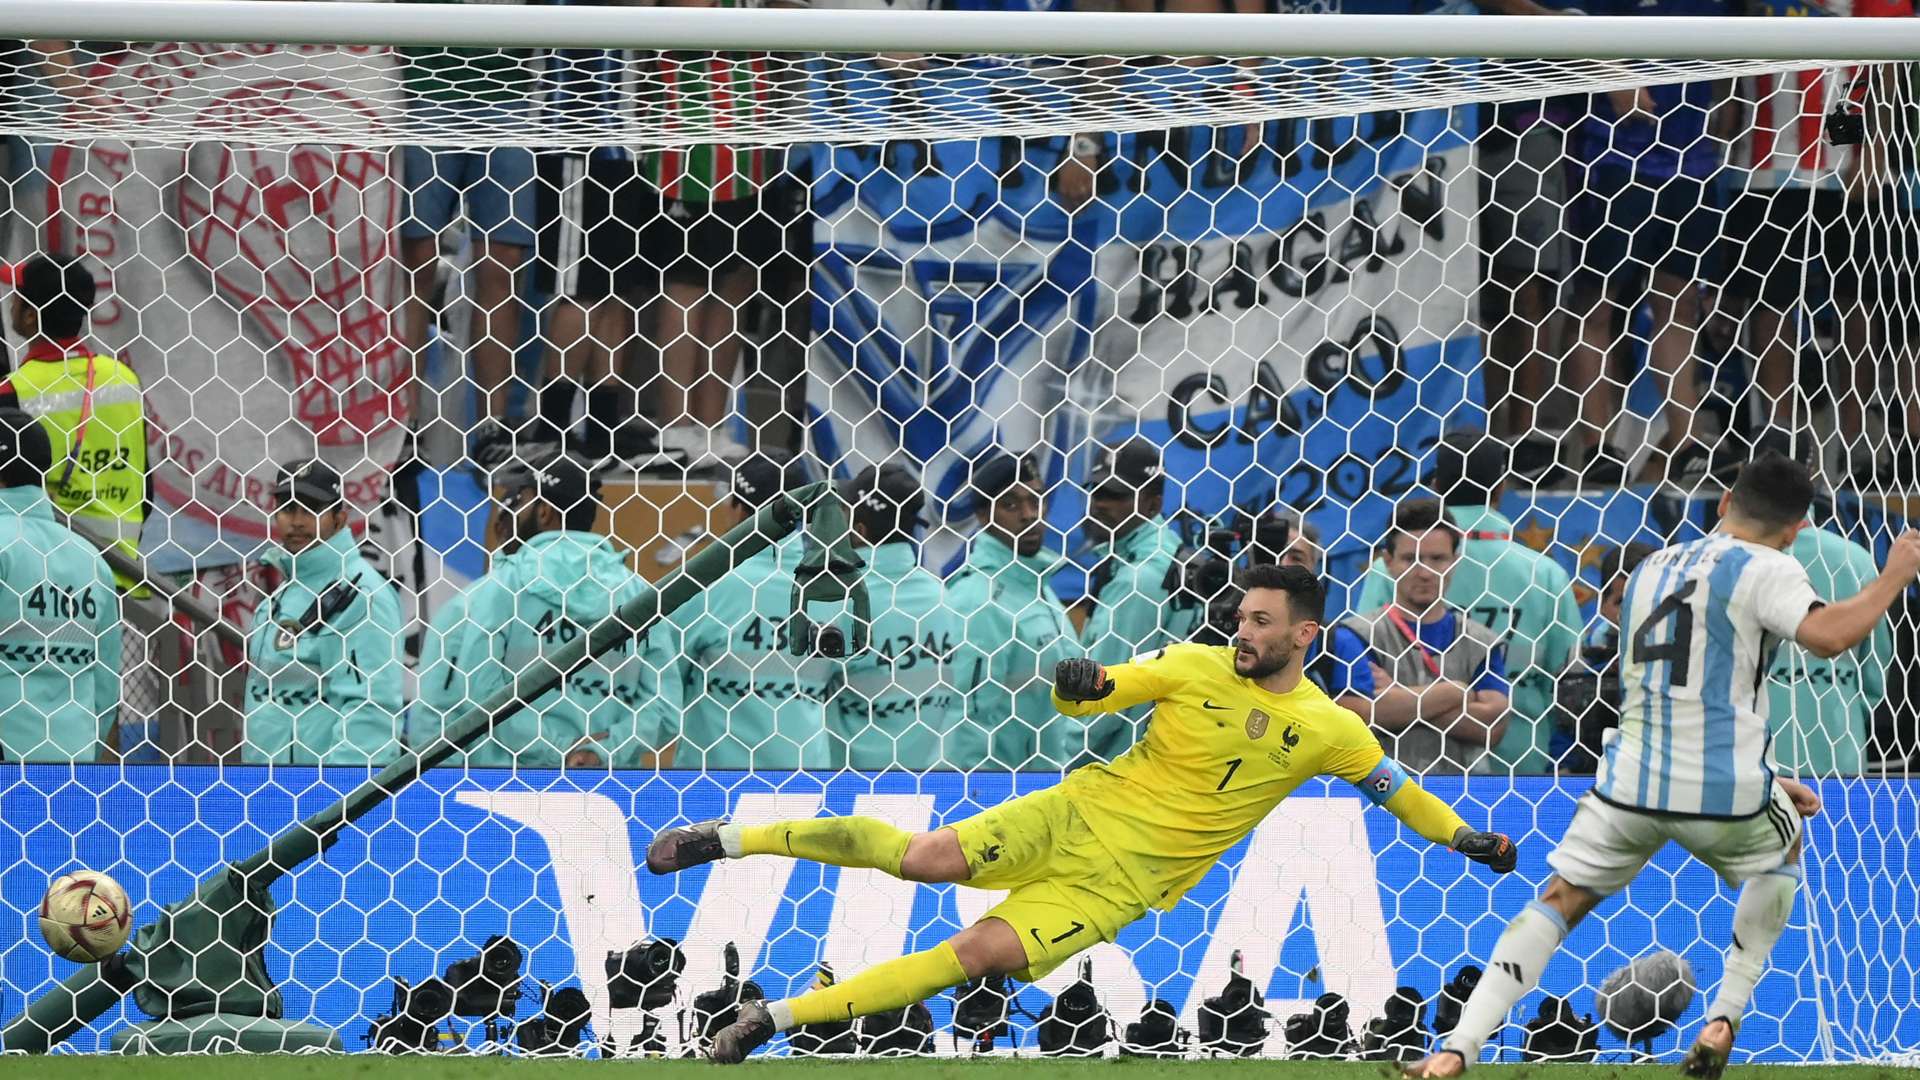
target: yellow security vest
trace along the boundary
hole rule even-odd
[[[114,358],[76,345],[64,354],[44,347],[30,351],[8,381],[23,411],[39,420],[49,435],[54,459],[45,487],[54,504],[71,518],[73,528],[102,543],[111,543],[129,555],[136,555],[144,516],[147,444],[141,387],[135,372]],[[116,572],[116,582],[124,591],[140,583]]]

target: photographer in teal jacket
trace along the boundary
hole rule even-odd
[[[921,566],[916,537],[926,496],[919,479],[905,464],[866,467],[841,490],[852,511],[855,549],[867,564],[862,576],[870,598],[872,617],[870,648],[847,659],[843,685],[828,716],[834,766],[871,771],[894,769],[921,771],[942,767],[945,734],[963,716],[963,702],[948,672],[964,629],[959,618],[946,604],[941,579]]]
[[[661,767],[714,770],[781,770],[826,768],[831,757],[825,717],[839,685],[842,661],[814,654],[799,656],[790,648],[793,575],[803,553],[804,536],[794,534],[741,563],[708,589],[690,599],[647,634],[646,661],[658,675],[659,692],[649,704],[641,728],[661,748]],[[733,498],[743,513],[755,513],[801,476],[799,468],[750,458],[733,476]]]
[[[1173,604],[1173,593],[1180,584],[1175,568],[1183,543],[1163,515],[1165,480],[1160,449],[1146,438],[1134,438],[1116,447],[1102,448],[1088,478],[1089,504],[1085,529],[1099,557],[1090,579],[1087,600],[1091,605],[1082,636],[1085,654],[1104,664],[1115,664],[1190,639],[1199,626],[1204,609]],[[1143,705],[1127,711],[1092,717],[1087,720],[1086,750],[1092,759],[1111,761],[1135,745],[1153,708]]]
[[[1787,775],[1808,779],[1858,775],[1864,770],[1867,745],[1871,739],[1873,715],[1887,695],[1885,675],[1894,651],[1889,619],[1880,620],[1867,641],[1832,659],[1820,659],[1791,641],[1778,646],[1768,676],[1769,714],[1775,733],[1774,756]],[[1799,532],[1789,552],[1805,568],[1817,594],[1826,602],[1851,596],[1876,577],[1879,569],[1870,550],[1827,529],[1808,527]]]
[[[59,522],[43,485],[52,460],[51,442],[43,426],[22,411],[0,409],[0,756],[8,761],[85,762],[96,760],[116,719],[120,695],[121,642],[120,611],[113,575],[96,547]]]
[[[494,519],[498,546],[488,574],[470,586],[457,603],[446,604],[426,638],[420,668],[420,696],[409,724],[409,743],[422,747],[462,714],[609,616],[647,587],[608,538],[592,531],[600,507],[598,482],[578,462],[564,456],[523,475],[503,489]],[[562,685],[500,723],[466,753],[466,762],[475,766],[600,768],[639,765],[653,748],[636,724],[642,709],[658,690],[636,642],[630,641],[570,673]]]
[[[947,763],[955,769],[1062,770],[1085,751],[1082,721],[1060,715],[1053,707],[1051,680],[1054,665],[1079,653],[1078,637],[1050,580],[1060,561],[1045,545],[1039,480],[1033,460],[995,451],[973,462],[971,485],[979,526],[961,568],[946,582],[947,603],[965,623],[953,675],[966,695],[965,718],[950,729],[944,750]]]
[[[402,625],[396,590],[357,550],[337,472],[320,461],[308,461],[283,472],[274,490],[273,545],[262,560],[283,575],[282,585],[256,608],[248,639],[244,759],[250,763],[352,765],[380,765],[396,756],[398,727],[403,708]]]

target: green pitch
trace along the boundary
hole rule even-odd
[[[10,1059],[0,1070],[9,1078],[47,1077],[51,1080],[106,1080],[121,1076],[146,1080],[587,1080],[614,1072],[634,1080],[717,1080],[726,1075],[749,1080],[817,1080],[854,1073],[856,1080],[1196,1080],[1207,1080],[1229,1074],[1249,1080],[1376,1080],[1393,1075],[1381,1064],[1248,1061],[1159,1062],[1136,1060],[1077,1062],[1031,1059],[951,1060],[771,1061],[750,1063],[740,1072],[720,1072],[708,1063],[696,1061],[534,1061],[468,1057],[394,1058],[361,1054],[343,1057],[210,1058],[206,1057],[125,1059],[90,1055]],[[1483,1066],[1469,1074],[1476,1080],[1645,1080],[1678,1076],[1673,1066]],[[1920,1071],[1880,1066],[1746,1066],[1728,1070],[1730,1080],[1915,1080]]]

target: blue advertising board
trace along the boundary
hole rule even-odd
[[[410,786],[273,889],[280,908],[266,960],[285,997],[287,1015],[341,1030],[349,1047],[388,1003],[392,978],[422,979],[504,932],[527,948],[529,976],[586,989],[599,1031],[628,1022],[606,1007],[603,956],[649,934],[680,939],[689,953],[680,999],[718,983],[720,950],[737,941],[748,973],[774,997],[803,990],[823,959],[845,973],[936,942],[989,907],[993,895],[769,858],[741,860],[661,878],[643,870],[644,845],[661,826],[730,813],[747,820],[861,811],[916,829],[952,821],[1054,778],[1022,775],[603,774],[588,783],[550,773],[444,770]],[[1107,1007],[1124,1024],[1153,996],[1170,1001],[1190,1024],[1202,998],[1218,992],[1236,950],[1281,1019],[1327,989],[1348,995],[1359,1026],[1402,984],[1430,997],[1461,963],[1484,962],[1506,922],[1547,878],[1545,856],[1571,817],[1585,780],[1434,778],[1432,791],[1521,842],[1520,872],[1500,879],[1418,839],[1341,784],[1309,783],[1170,912],[1151,914],[1091,953]],[[0,772],[0,890],[19,931],[1,950],[0,1011],[10,1014],[72,968],[39,943],[32,914],[49,879],[78,865],[108,871],[130,890],[138,926],[221,864],[250,854],[273,833],[329,803],[361,777],[338,770],[12,766]],[[1854,780],[1824,784],[1827,812],[1810,824],[1807,891],[1761,985],[1740,1042],[1770,1062],[1860,1056],[1920,1045],[1912,958],[1920,953],[1920,925],[1907,890],[1920,868],[1911,837],[1920,832],[1920,788],[1906,781]],[[1672,848],[1624,896],[1606,902],[1549,967],[1541,986],[1589,1012],[1592,985],[1655,943],[1683,953],[1708,991],[1718,975],[1736,894]],[[116,1011],[74,1037],[73,1048],[95,1049],[133,1016]],[[1073,975],[1068,969],[1021,995],[1033,1013]],[[952,1012],[945,997],[930,1003],[943,1030]],[[1516,1019],[1531,1018],[1538,997],[1521,1003]]]

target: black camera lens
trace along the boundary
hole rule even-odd
[[[658,939],[637,944],[625,950],[608,952],[604,962],[610,1005],[614,1008],[658,1008],[672,1000],[677,978],[685,965],[685,957],[676,943],[669,939]]]
[[[455,995],[452,989],[440,979],[429,978],[418,985],[409,987],[402,985],[396,993],[401,1000],[400,1007],[408,1018],[423,1024],[436,1024],[450,1017],[454,1010]]]
[[[832,658],[845,658],[847,651],[846,636],[844,630],[836,626],[824,626],[819,629],[816,639],[816,652],[823,657]]]

